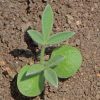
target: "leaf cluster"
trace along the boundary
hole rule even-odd
[[[53,51],[51,55],[51,58],[47,61],[44,60],[44,58],[45,48],[49,46],[58,44],[72,37],[75,33],[73,32],[66,32],[66,31],[53,34],[52,29],[53,28],[54,16],[51,6],[48,4],[45,9],[42,16],[42,31],[41,33],[35,30],[30,29],[30,30],[27,31],[29,35],[32,39],[34,41],[40,46],[42,47],[41,51],[41,55],[40,62],[39,64],[34,64],[30,66],[29,65],[25,65],[20,71],[17,78],[17,85],[19,90],[23,95],[28,96],[36,96],[40,94],[44,89],[44,86],[45,80],[47,81],[55,87],[58,87],[58,77],[61,78],[67,78],[71,76],[76,73],[76,72],[79,68],[81,64],[82,60],[82,58],[80,52],[76,48],[69,46],[63,46],[58,49]]]

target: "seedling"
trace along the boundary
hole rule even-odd
[[[38,44],[41,50],[40,61],[41,62],[36,64],[30,65],[25,65],[20,71],[17,78],[17,85],[19,90],[23,95],[31,97],[36,96],[40,94],[41,94],[44,89],[45,80],[47,81],[55,87],[58,87],[58,78],[66,78],[70,77],[75,74],[81,65],[82,61],[82,59],[80,51],[74,47],[70,46],[68,46],[64,45],[53,51],[49,60],[47,61],[46,62],[44,58],[45,54],[45,51],[46,47],[50,47],[49,46],[58,44],[72,37],[75,33],[73,32],[65,32],[67,31],[57,33],[55,34],[51,34],[53,33],[52,30],[54,20],[53,17],[53,12],[51,6],[48,4],[45,9],[42,16],[42,33],[38,32],[39,31],[33,30],[31,29],[27,31],[29,35],[32,39],[34,41]]]

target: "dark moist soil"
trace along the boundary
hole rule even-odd
[[[46,6],[46,0],[0,0],[0,74],[0,100],[100,100],[100,0],[50,0],[50,5],[51,3],[55,16],[55,21],[53,30],[54,32],[58,32],[68,30],[77,32],[75,36],[69,40],[69,44],[78,48],[81,50],[83,57],[83,63],[79,71],[72,77],[66,80],[60,80],[59,84],[59,88],[57,89],[53,87],[48,84],[46,84],[44,92],[41,95],[34,98],[28,98],[21,95],[16,87],[16,76],[13,80],[14,75],[19,71],[22,66],[28,63],[28,64],[32,64],[34,60],[32,59],[36,59],[36,53],[34,53],[34,52],[37,47],[27,35],[25,32],[28,28],[33,28],[37,30],[41,31],[41,15],[45,6]],[[63,43],[67,44],[67,41]]]

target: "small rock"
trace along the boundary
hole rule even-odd
[[[76,39],[75,43],[78,47],[80,44],[80,40],[78,39]]]
[[[69,15],[65,15],[67,16],[67,20],[69,24],[74,20],[73,16]]]
[[[81,73],[82,76],[85,74]]]
[[[91,11],[94,11],[94,7],[93,8],[92,6]]]
[[[48,60],[49,59],[49,55],[46,55],[45,58],[45,60]]]
[[[79,26],[81,23],[81,21],[76,21],[76,25]]]

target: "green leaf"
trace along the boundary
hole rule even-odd
[[[50,37],[48,41],[48,45],[50,45],[57,44],[66,40],[72,37],[75,33],[73,32],[60,32],[56,34],[55,34]]]
[[[42,34],[43,32],[45,43],[46,41],[51,33],[52,33],[53,21],[53,12],[51,6],[48,4],[45,8],[45,9],[42,16]]]
[[[26,76],[27,71],[30,69],[30,66],[27,65],[23,67],[20,71],[17,78],[17,86],[19,90],[23,95],[31,97],[33,96],[37,96],[37,95],[41,94],[41,93],[44,89],[44,83],[45,81],[43,73],[38,74],[33,76],[34,75],[30,76]]]
[[[58,87],[58,78],[56,72],[51,69],[52,68],[47,68],[44,72],[45,79],[51,84],[56,87]]]
[[[60,55],[57,55],[57,56],[50,58],[51,59],[47,62],[47,66],[50,67],[55,67],[55,65],[56,65],[63,61],[64,59],[64,57]]]
[[[80,51],[74,47],[70,46],[65,46],[67,45],[63,46],[58,49],[54,51],[53,52],[51,56],[52,57],[56,57],[54,56],[60,55],[64,57],[65,59],[57,65],[55,65],[57,66],[53,68],[54,70],[54,72],[55,70],[59,78],[66,78],[70,77],[76,73],[80,67],[82,62],[82,57]]]
[[[43,45],[44,43],[42,34],[37,31],[33,30],[29,30],[27,31],[29,35],[32,39],[34,41],[39,44]]]
[[[42,65],[38,64],[33,64],[29,69],[26,74],[26,76],[28,76],[38,74],[44,70],[46,68]]]

